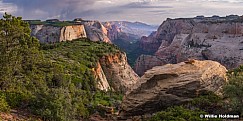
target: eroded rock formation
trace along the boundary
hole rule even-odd
[[[123,100],[122,105],[122,111],[121,115],[127,116],[131,116],[142,115],[146,113],[153,113],[161,110],[171,106],[179,105],[192,100],[194,98],[206,92],[211,91],[217,94],[221,94],[221,87],[227,82],[226,75],[226,68],[220,64],[220,63],[208,60],[204,61],[190,60],[189,61],[176,64],[169,64],[162,66],[158,66],[146,72],[138,81],[134,86],[131,91],[128,91]]]
[[[65,26],[61,27],[42,25],[31,25],[30,27],[32,31],[31,34],[31,35],[36,37],[41,43],[48,43],[57,42],[66,41],[70,41],[74,39],[83,38],[87,38],[85,29],[83,25],[79,25]]]
[[[152,35],[148,37],[143,38],[140,43],[145,47],[156,49],[156,51],[153,55],[157,58],[164,61],[164,64],[173,63],[178,63],[186,60],[190,58],[201,60],[212,60],[220,62],[223,65],[230,69],[237,67],[243,63],[242,43],[243,41],[243,26],[241,23],[242,19],[238,18],[233,20],[222,19],[218,20],[207,20],[211,18],[200,20],[193,18],[189,18],[187,19],[168,19],[158,28],[157,32]],[[149,65],[142,65],[141,64],[146,62],[151,60],[144,59],[144,62],[136,61],[141,65],[136,67],[135,66],[135,70],[139,70],[139,73],[144,72],[154,66]],[[152,65],[160,65],[160,61],[158,63]]]
[[[106,28],[98,21],[82,21],[81,24],[83,24],[85,28],[87,35],[88,38],[93,41],[101,41],[109,43],[111,43],[111,41],[108,37],[108,32]]]
[[[127,58],[125,54],[125,53],[120,52],[115,54],[104,56],[99,60],[98,65],[95,72],[96,77],[98,80],[98,87],[100,90],[104,90],[106,91],[110,89],[117,91],[125,92],[130,89],[136,83],[139,78],[127,62]]]

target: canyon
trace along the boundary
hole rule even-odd
[[[186,104],[201,96],[207,95],[211,92],[217,96],[223,96],[223,88],[228,82],[227,74],[228,70],[235,68],[243,63],[243,55],[241,51],[243,50],[243,18],[238,16],[215,17],[204,17],[186,18],[168,19],[162,23],[156,31],[152,31],[149,26],[136,22],[135,23],[112,21],[108,22],[90,21],[80,19],[76,19],[63,25],[50,23],[30,25],[32,31],[32,35],[38,38],[41,43],[53,43],[65,41],[73,41],[66,43],[74,43],[76,39],[83,38],[89,38],[83,42],[97,41],[93,46],[88,43],[84,44],[80,41],[79,49],[86,48],[86,56],[81,56],[92,63],[85,63],[87,67],[86,71],[90,69],[95,79],[96,90],[107,92],[114,92],[123,94],[123,99],[117,102],[117,114],[114,118],[121,117],[127,120],[134,116],[140,116],[148,114],[152,114],[170,107]],[[112,107],[108,107],[109,103],[100,101],[97,106],[97,111],[101,107],[104,113],[104,109],[113,109]],[[71,54],[73,49],[68,53],[64,53],[60,49],[61,57],[65,56],[69,57],[68,64],[73,62]],[[80,58],[75,58],[78,65],[81,63]],[[104,48],[107,51],[100,56],[98,51],[103,52]],[[135,57],[136,61],[133,67],[130,66]],[[84,82],[93,79],[91,78],[84,78]],[[104,94],[100,94],[102,98],[108,98]],[[104,44],[102,49],[98,48],[100,44]],[[85,87],[85,83],[77,86]],[[98,54],[93,59],[93,53]],[[63,44],[68,51],[70,48]],[[77,45],[73,44],[74,49]],[[53,60],[57,59],[54,56]]]
[[[138,58],[134,67],[134,70],[141,76],[148,70],[156,66],[164,65],[170,63],[175,64],[187,60],[188,58],[202,60],[212,60],[217,61],[228,68],[228,69],[232,69],[237,67],[243,63],[242,47],[243,33],[243,27],[242,23],[243,19],[238,16],[230,16],[226,17],[222,17],[214,18],[216,17],[200,18],[188,18],[168,19],[162,23],[156,32],[147,37],[143,37],[140,42],[141,47],[148,51],[153,51],[152,57],[145,57],[149,55],[144,55]],[[152,64],[148,62],[157,62]]]

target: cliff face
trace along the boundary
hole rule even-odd
[[[155,56],[149,55],[141,55],[136,61],[135,65],[134,66],[134,71],[140,76],[142,76],[146,70],[148,70],[156,66],[164,65],[165,63],[164,61],[160,59]]]
[[[129,65],[128,66],[127,59],[125,53],[120,52],[115,54],[104,56],[100,59],[98,63],[98,67],[95,70],[95,77],[99,80],[98,87],[99,89],[103,90],[107,90],[111,89],[115,91],[120,91],[125,92],[131,88],[137,81],[139,77],[137,75]]]
[[[31,35],[36,37],[36,38],[40,40],[41,43],[57,42],[66,41],[70,41],[74,39],[82,38],[86,38],[87,37],[86,32],[83,25],[76,25],[60,27],[51,26],[41,25],[31,25],[30,27],[32,31],[31,34]]]
[[[101,41],[109,43],[111,43],[111,41],[108,36],[108,32],[106,28],[98,21],[81,21],[81,24],[83,24],[85,28],[87,35],[88,38],[93,41]]]
[[[94,72],[95,78],[97,81],[97,87],[99,90],[108,91],[113,89],[111,88],[109,82],[107,80],[106,75],[105,75],[103,70],[99,62],[98,62],[97,66],[93,72]]]
[[[190,58],[202,60],[212,60],[220,62],[221,64],[225,66],[229,69],[234,68],[238,66],[243,63],[242,43],[243,39],[243,25],[238,21],[199,21],[195,19],[169,19],[162,23],[162,24],[158,29],[156,33],[151,37],[147,37],[146,43],[149,47],[156,42],[160,45],[156,48],[157,50],[154,55],[161,60],[165,61],[165,64],[170,63],[178,63],[186,60]],[[151,69],[152,66],[148,66],[151,68],[139,67],[134,70],[140,70],[141,68],[144,73],[147,69]],[[145,62],[150,60],[144,59]],[[160,63],[154,64],[159,65]],[[136,61],[141,63],[141,61]],[[147,66],[146,64],[142,66]]]

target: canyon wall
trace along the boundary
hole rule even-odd
[[[141,75],[147,70],[152,68],[152,67],[170,63],[178,63],[186,60],[189,58],[203,60],[211,60],[218,61],[229,69],[231,69],[243,64],[243,45],[242,47],[243,39],[243,28],[242,19],[232,20],[225,20],[221,21],[215,20],[216,21],[192,19],[168,19],[158,28],[157,32],[150,36],[142,39],[140,43],[147,43],[143,45],[150,47],[157,51],[152,55],[157,59],[152,60],[150,59],[145,59],[141,61],[140,57],[136,63],[135,70],[140,70],[139,74]],[[163,60],[149,65],[146,63],[153,61],[159,60]],[[156,48],[152,45],[157,45]]]
[[[85,25],[75,25],[59,27],[55,26],[43,25],[30,25],[31,31],[32,29],[31,35],[36,37],[41,43],[49,43],[65,41],[70,41],[74,39],[82,38],[86,38],[87,37],[86,32],[84,26]]]
[[[100,90],[104,90],[107,91],[111,89],[111,90],[125,92],[129,90],[135,84],[139,78],[138,76],[133,70],[127,62],[127,58],[125,53],[121,52],[113,54],[104,56],[99,60],[97,68],[95,70],[95,76],[98,81],[98,86],[97,86]]]

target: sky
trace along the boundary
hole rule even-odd
[[[21,16],[25,19],[39,19],[43,20],[56,18],[62,20],[72,20],[75,18],[81,18],[87,20],[112,21],[122,20],[127,21],[136,22],[134,21],[144,22],[149,24],[158,25],[162,23],[167,18],[181,18],[194,17],[198,15],[202,15],[207,16],[217,15],[224,16],[233,14],[238,15],[243,15],[243,0],[0,0],[0,15],[2,16],[5,12],[10,13],[16,16]]]

